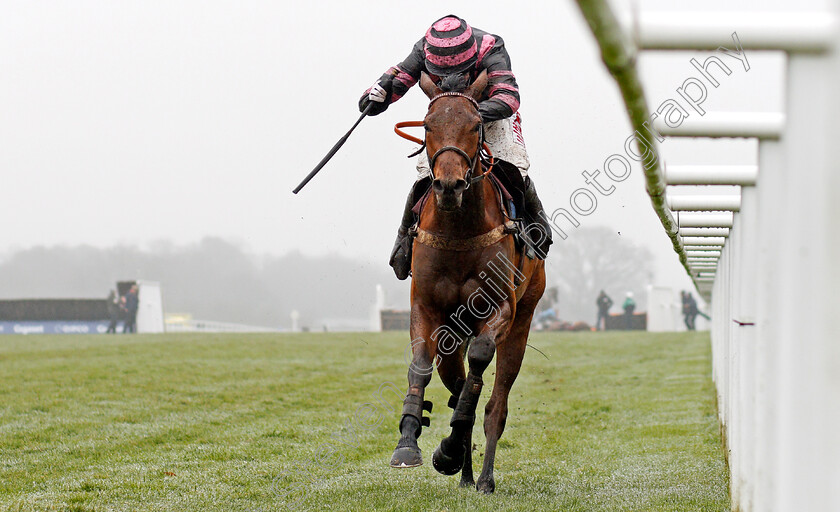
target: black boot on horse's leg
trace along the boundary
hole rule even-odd
[[[422,426],[429,426],[429,417],[422,417],[423,411],[432,412],[432,403],[424,400],[424,394],[425,388],[431,380],[431,373],[425,374],[415,371],[414,365],[418,363],[422,364],[423,358],[416,358],[409,369],[409,389],[404,402],[403,413],[399,428],[401,436],[390,462],[390,467],[401,468],[414,467],[422,465],[422,455],[416,440],[422,432]]]
[[[465,383],[462,389],[450,423],[452,430],[451,435],[443,439],[433,455],[433,465],[438,472],[447,475],[454,475],[462,469],[464,462],[466,450],[472,447],[466,447],[467,435],[475,420],[475,413],[483,385],[482,374],[490,363],[495,352],[495,345],[489,335],[479,335],[470,345],[468,352],[469,372]]]
[[[527,215],[534,223],[530,225],[526,229],[524,234],[533,242],[532,246],[538,259],[545,259],[548,253],[549,247],[552,243],[552,230],[542,204],[538,196],[531,178],[527,176],[523,179],[526,187],[524,191],[524,203]]]
[[[473,429],[471,426],[467,432],[464,446],[465,446],[464,462],[461,471],[461,480],[459,484],[460,487],[474,487],[475,483],[472,465],[472,433]],[[460,395],[465,382],[464,378],[458,378],[452,395],[449,400],[448,406],[454,411],[457,407]]]
[[[421,179],[414,184],[408,196],[395,244],[390,255],[389,264],[393,269],[396,275],[399,280],[405,280],[409,275],[411,268],[411,252],[413,240],[409,233],[410,228],[414,225],[416,218],[415,213],[411,210],[426,190],[429,183],[429,179]]]

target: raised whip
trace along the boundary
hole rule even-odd
[[[367,115],[373,107],[374,103],[370,102],[362,113],[359,118],[350,129],[333,147],[327,154],[293,191],[295,195],[319,172],[341,147],[346,141],[354,130]]]

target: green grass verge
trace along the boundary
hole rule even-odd
[[[529,342],[548,356],[530,349],[510,399],[511,410],[497,456],[495,494],[488,497],[458,486],[458,477],[439,476],[431,466],[431,453],[448,430],[447,393],[436,376],[426,394],[435,404],[431,425],[419,440],[427,464],[416,469],[394,470],[386,466],[398,437],[399,399],[386,392],[375,398],[383,382],[406,388],[404,355],[407,333],[275,335],[1,336],[0,341],[0,511],[273,511],[277,510],[592,511],[728,511],[728,475],[720,446],[711,378],[708,334],[605,333],[535,334]],[[483,457],[484,438],[481,427],[476,428],[476,477]],[[477,421],[481,424],[488,384]]]

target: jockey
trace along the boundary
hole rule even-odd
[[[462,75],[471,84],[484,69],[488,72],[488,86],[479,105],[479,112],[485,125],[485,140],[496,160],[503,160],[518,168],[526,185],[524,193],[526,213],[541,225],[544,236],[539,253],[546,254],[551,241],[551,231],[532,181],[526,174],[530,166],[521,130],[521,120],[518,110],[520,102],[518,86],[502,38],[470,26],[466,21],[452,14],[435,21],[423,38],[416,43],[408,57],[401,63],[388,69],[373,86],[364,93],[359,102],[360,112],[373,102],[370,115],[377,115],[385,111],[389,105],[402,97],[420,78],[422,72],[426,72],[435,83],[450,75]],[[416,200],[415,190],[420,182],[431,175],[427,156],[424,151],[417,160],[418,178],[408,198],[396,242],[389,261],[400,281],[406,279],[410,271],[412,239],[407,233],[416,220],[412,208]]]

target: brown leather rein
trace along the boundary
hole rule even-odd
[[[479,145],[475,153],[472,157],[464,150],[456,146],[445,146],[441,148],[432,155],[427,155],[429,162],[429,167],[434,180],[434,164],[441,153],[448,151],[452,151],[457,153],[465,159],[469,165],[469,170],[466,178],[467,186],[484,178],[490,173],[495,163],[495,158],[484,140],[484,126],[483,121],[480,125]],[[405,133],[400,129],[408,127],[424,127],[424,121],[406,121],[395,123],[394,132],[401,137],[421,145],[417,151],[409,155],[409,157],[415,156],[427,148],[426,141]],[[459,97],[467,99],[478,112],[479,105],[475,98],[459,92],[449,91],[434,96],[429,102],[429,110],[435,101],[443,97]],[[481,164],[486,165],[486,170],[480,175],[472,177],[475,170]]]
[[[418,227],[414,235],[417,242],[436,249],[461,252],[485,248],[497,243],[509,235],[518,232],[515,225],[511,220],[483,234],[465,239],[457,239],[431,233]],[[476,151],[474,156],[470,157],[466,151],[455,146],[445,146],[439,149],[434,155],[428,156],[431,174],[434,179],[434,164],[438,156],[445,151],[454,151],[464,158],[470,166],[469,172],[467,176],[467,186],[484,178],[491,172],[495,162],[495,158],[484,140],[484,127],[483,122],[480,126],[479,147]],[[421,145],[419,149],[408,157],[412,157],[427,149],[426,141],[405,133],[402,128],[425,126],[423,121],[406,121],[396,123],[394,129],[395,133],[405,139]],[[450,91],[441,93],[430,100],[429,107],[438,99],[442,97],[462,97],[470,101],[475,108],[479,110],[479,103],[473,98],[463,93]],[[470,177],[478,165],[486,165],[486,170],[478,176]]]

